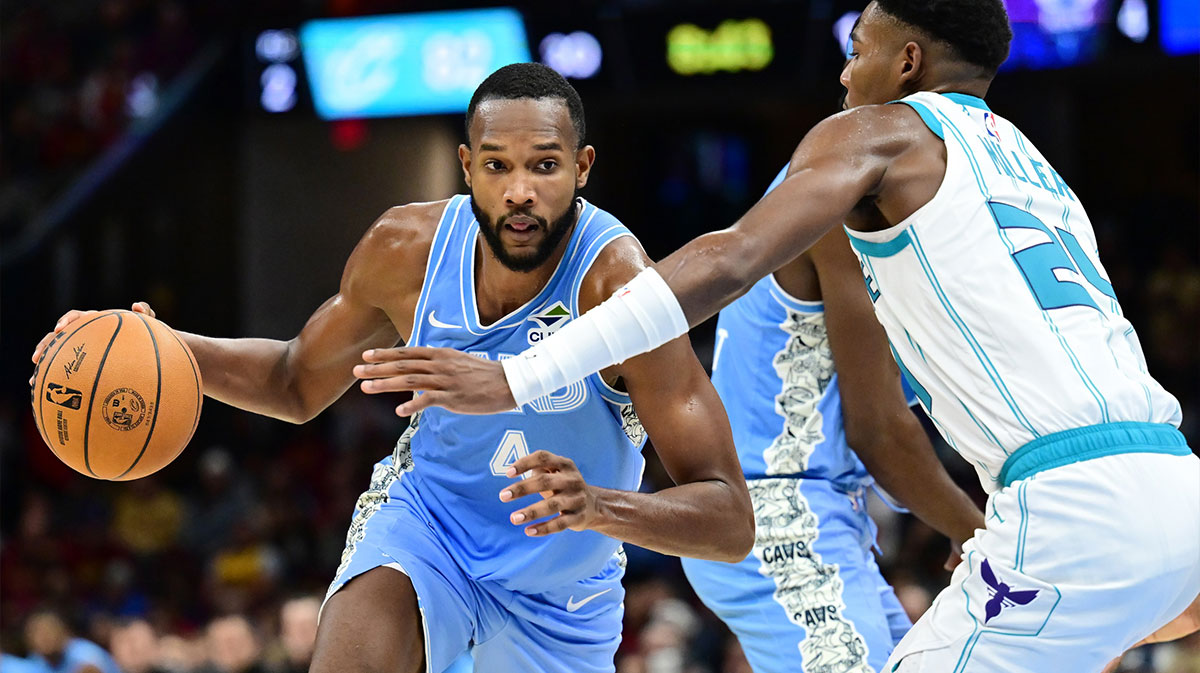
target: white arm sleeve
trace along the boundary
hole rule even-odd
[[[652,267],[642,271],[611,297],[518,356],[501,361],[513,396],[519,406],[558,390],[593,373],[659,347],[687,332],[688,324],[679,303],[662,277]]]

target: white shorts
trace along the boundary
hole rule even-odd
[[[1043,471],[995,492],[988,502],[986,528],[964,545],[964,561],[955,571],[950,584],[894,651],[884,671],[903,673],[1008,673],[1096,673],[1125,650],[1180,614],[1200,592],[1200,460],[1194,455],[1182,456],[1129,452]]]

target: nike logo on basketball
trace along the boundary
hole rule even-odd
[[[575,612],[591,601],[607,593],[613,589],[609,588],[589,596],[578,602],[574,602],[573,594],[569,599],[566,607],[568,612]]]
[[[462,326],[443,322],[435,318],[435,312],[431,311],[428,317],[428,321],[432,326],[445,329],[461,329]]]

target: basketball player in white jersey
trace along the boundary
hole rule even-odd
[[[983,98],[1007,52],[1011,33],[1001,0],[877,0],[868,5],[853,33],[851,57],[842,74],[849,110],[821,122],[800,142],[784,181],[730,228],[699,237],[642,274],[585,316],[516,358],[494,364],[442,349],[412,349],[399,354],[394,376],[381,389],[428,391],[398,410],[406,414],[432,404],[475,413],[503,410],[663,342],[710,316],[837,226],[845,225],[894,354],[946,440],[974,465],[989,496],[986,528],[965,545],[964,561],[933,606],[896,648],[884,671],[1096,672],[1126,648],[1149,636],[1158,639],[1193,631],[1200,574],[1200,464],[1177,429],[1181,418],[1179,403],[1146,372],[1144,356],[1096,254],[1095,235],[1076,193],[1020,130],[988,108]]]

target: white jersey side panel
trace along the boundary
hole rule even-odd
[[[1097,424],[1126,421],[1180,424],[1180,404],[1149,375],[1137,336],[1122,312],[1098,257],[1094,232],[1082,205],[1057,172],[1015,126],[991,112],[981,99],[963,95],[922,92],[904,99],[947,144],[946,176],[934,198],[902,223],[880,232],[848,231],[877,311],[902,369],[946,440],[975,466],[986,489],[994,491],[1004,459],[1021,446],[1045,434]]]

